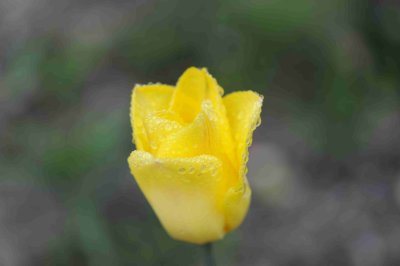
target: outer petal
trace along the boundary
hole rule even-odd
[[[216,199],[220,190],[219,188],[221,181],[221,163],[216,157],[204,155],[191,158],[165,159],[159,159],[155,158],[149,153],[141,151],[133,151],[128,160],[131,171],[140,187],[166,230],[173,238],[193,243],[200,244],[221,239],[224,235],[224,214],[221,207],[216,203]]]
[[[224,97],[223,101],[227,111],[227,115],[234,141],[236,145],[237,156],[240,167],[241,176],[245,176],[247,170],[246,165],[248,158],[248,148],[252,142],[252,135],[254,130],[261,123],[260,117],[262,105],[263,97],[255,92],[251,91],[241,91],[232,93]]]
[[[228,190],[225,199],[226,223],[226,231],[232,230],[240,225],[247,212],[250,201],[251,191],[246,177],[247,171],[246,165],[248,158],[248,148],[251,144],[253,131],[259,125],[263,97],[252,91],[243,91],[241,92],[235,92],[225,96],[223,100],[227,111],[227,115],[235,144],[236,144],[237,158],[239,165],[239,172],[240,178],[237,183]]]
[[[233,186],[228,189],[225,195],[224,203],[225,213],[225,229],[227,232],[232,230],[239,226],[242,222],[246,215],[250,204],[251,198],[251,190],[248,184],[247,178],[245,176],[242,182],[238,182]]]
[[[214,121],[217,127],[217,132],[218,130],[220,136],[219,143],[219,149],[224,151],[226,157],[228,157],[233,166],[237,165],[235,153],[235,147],[233,141],[229,122],[227,118],[226,109],[223,102],[221,95],[223,95],[223,90],[218,84],[216,80],[205,70],[206,74],[207,85],[213,93],[208,96],[212,104],[212,108],[215,114],[215,118]]]
[[[150,113],[163,110],[167,110],[174,90],[174,87],[166,85],[156,84],[152,85],[141,85],[135,86],[132,93],[131,104],[131,112],[130,110],[131,123],[133,131],[133,136],[137,149],[149,151],[150,147],[145,129],[143,123],[144,117]]]

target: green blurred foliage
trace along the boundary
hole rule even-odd
[[[282,98],[279,108],[292,130],[318,152],[339,158],[345,158],[362,146],[364,139],[359,138],[357,121],[363,121],[364,114],[377,99],[386,103],[387,111],[399,102],[400,58],[399,6],[392,1],[322,1],[308,0],[271,1],[251,0],[187,1],[149,1],[135,11],[135,16],[126,18],[123,25],[109,32],[106,41],[88,43],[68,38],[61,31],[34,37],[9,52],[1,86],[0,99],[4,100],[9,120],[5,120],[0,136],[1,153],[0,162],[3,175],[11,179],[17,178],[36,183],[55,191],[66,210],[67,221],[61,238],[52,240],[51,252],[44,260],[46,265],[134,265],[179,265],[197,265],[201,255],[197,247],[171,240],[164,232],[149,206],[133,197],[126,199],[133,202],[118,222],[108,215],[104,206],[119,193],[121,184],[128,184],[136,194],[142,197],[128,172],[126,158],[132,149],[129,122],[129,87],[124,102],[104,114],[89,108],[82,99],[90,79],[101,68],[116,69],[134,83],[160,82],[173,84],[184,69],[191,65],[208,67],[228,93],[234,90],[253,89],[265,95],[268,109],[268,96]],[[222,265],[231,265],[241,232],[235,232],[216,247],[224,256],[218,259]],[[148,209],[140,218],[135,216],[135,208]],[[368,132],[361,133],[368,139]]]

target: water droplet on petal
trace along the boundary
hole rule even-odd
[[[211,171],[211,176],[215,176],[218,172],[218,168],[216,168],[214,167]]]
[[[255,127],[256,127],[260,126],[261,122],[261,118],[259,117],[256,122]]]
[[[178,169],[179,174],[184,174],[186,171],[187,170],[183,167],[182,167]]]
[[[194,167],[190,167],[188,171],[188,174],[193,174],[195,172],[195,168]]]

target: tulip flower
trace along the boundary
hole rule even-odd
[[[206,70],[192,67],[184,72],[175,86],[158,84],[138,85],[133,89],[130,114],[136,150],[131,153],[128,159],[131,172],[144,195],[147,199],[168,234],[175,239],[197,244],[202,244],[221,239],[228,232],[238,227],[246,215],[250,202],[251,192],[246,175],[247,171],[248,149],[251,144],[253,131],[259,125],[263,97],[252,91],[239,91],[223,96],[224,92],[213,77]]]

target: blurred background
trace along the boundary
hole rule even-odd
[[[248,178],[253,189],[253,200],[248,216],[241,227],[216,244],[217,265],[315,266],[319,265],[364,266],[400,264],[400,3],[395,0],[336,0],[328,1],[306,0],[220,0],[216,1],[138,0],[68,0],[1,0],[0,8],[0,266],[34,265],[201,265],[201,250],[196,246],[171,240],[165,233],[129,172],[126,160],[132,150],[129,108],[131,88],[137,83],[159,82],[173,84],[188,66],[206,66],[227,92],[251,89],[264,94],[263,123],[256,131],[250,155]]]

